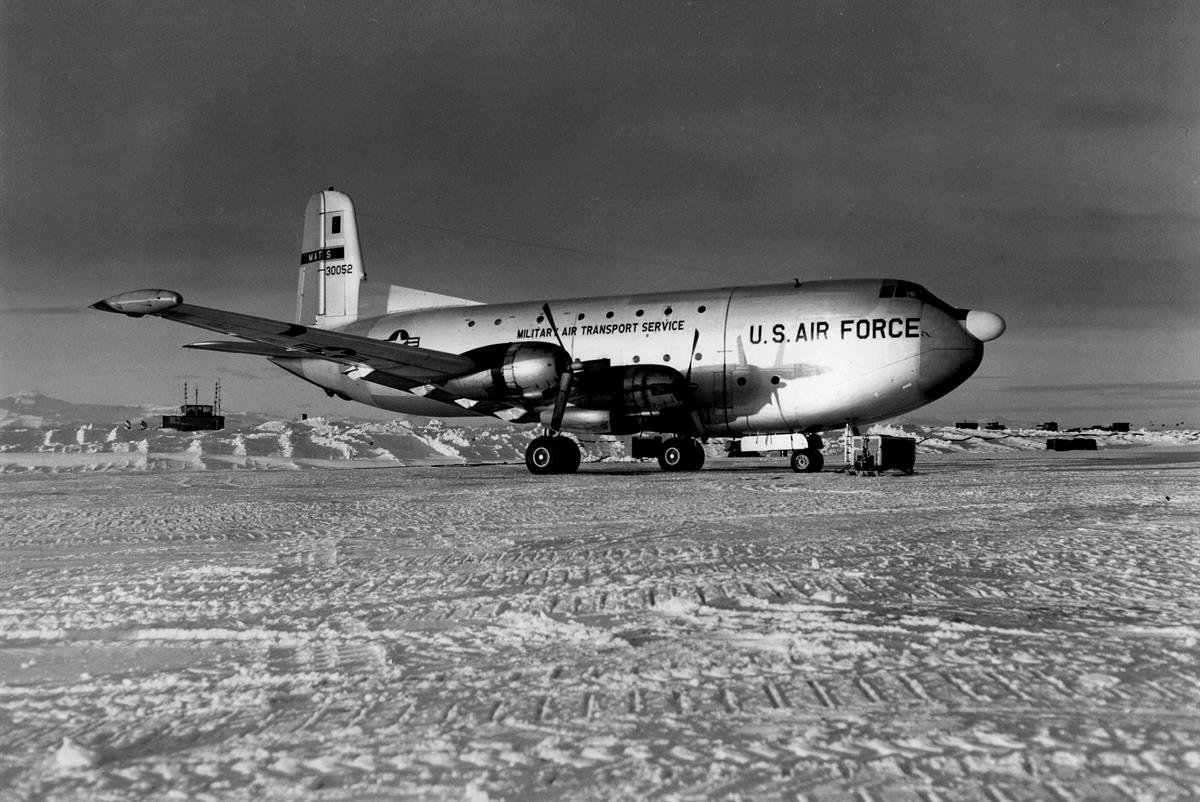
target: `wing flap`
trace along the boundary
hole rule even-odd
[[[283,358],[291,358],[304,357],[305,353],[297,350],[248,341],[205,341],[185,344],[183,348],[216,352]]]

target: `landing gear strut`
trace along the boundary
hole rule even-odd
[[[579,446],[572,439],[559,435],[554,436],[540,436],[534,439],[527,448],[525,460],[529,471],[535,475],[562,474],[574,473],[578,470],[581,459]]]
[[[705,453],[701,444],[698,440],[688,437],[673,437],[664,442],[658,458],[659,463],[664,471],[697,471],[703,466],[705,459]]]

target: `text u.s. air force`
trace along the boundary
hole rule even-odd
[[[843,340],[855,339],[859,340],[917,338],[921,336],[919,317],[894,318],[854,318],[831,321],[824,320],[802,321],[798,324],[777,323],[773,324],[753,324],[749,325],[749,339],[750,344],[799,342],[819,340],[828,340],[832,337]]]

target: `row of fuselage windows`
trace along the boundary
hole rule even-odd
[[[668,317],[674,314],[674,308],[670,306],[663,308],[663,316]],[[584,321],[587,317],[587,313],[581,312],[575,316],[575,321]],[[646,311],[645,309],[637,309],[634,313],[635,317],[640,318],[644,316]],[[538,315],[535,321],[539,325],[545,323],[546,319],[544,315]],[[699,305],[696,310],[701,315],[707,311],[707,305]],[[610,310],[605,313],[605,319],[610,319],[614,318],[616,313]],[[497,318],[493,321],[495,326],[499,326],[504,322],[504,318]],[[476,321],[472,319],[468,319],[467,323],[468,327],[475,327]]]

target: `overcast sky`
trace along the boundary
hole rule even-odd
[[[141,286],[173,288],[195,303],[291,320],[304,206],[311,192],[334,184],[355,199],[369,278],[488,301],[724,286],[834,277],[898,277],[920,282],[953,305],[997,311],[1010,323],[971,382],[920,413],[930,417],[1200,424],[1200,3],[805,2],[801,3],[62,3],[11,0],[0,5],[0,396],[25,390],[98,403],[172,403],[184,378],[206,387],[221,375],[228,409],[361,415],[369,408],[334,401],[260,359],[179,351],[206,333],[163,321],[136,320],[85,310],[96,299]]]

